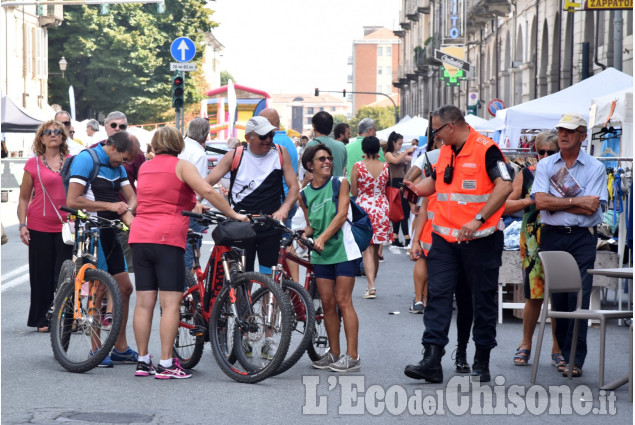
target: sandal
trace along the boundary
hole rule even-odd
[[[572,377],[581,377],[582,375],[582,369],[579,367],[574,365],[572,369]],[[564,369],[563,368],[562,376],[567,377],[568,377],[569,369],[570,365],[566,365]]]
[[[527,366],[531,354],[531,350],[524,349],[520,349],[520,347],[519,347],[513,359],[516,366]]]
[[[557,369],[558,373],[563,373],[567,365],[566,363],[562,364],[561,364],[557,366]]]
[[[560,368],[566,366],[566,362],[562,354],[563,353],[554,353],[551,355],[552,361],[552,365],[556,367],[560,372]]]
[[[376,289],[374,288],[366,288],[366,289],[363,295],[363,298],[368,299],[376,298]]]

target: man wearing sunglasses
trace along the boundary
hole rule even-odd
[[[607,177],[604,165],[580,148],[587,135],[587,123],[582,115],[571,113],[564,113],[556,127],[560,152],[543,159],[537,165],[534,181],[530,195],[541,212],[542,230],[540,244],[540,251],[566,251],[573,255],[579,267],[582,280],[582,309],[588,309],[592,287],[592,276],[586,272],[595,265],[597,234],[597,225],[602,223],[603,216],[601,205],[606,205],[608,200]],[[569,319],[556,319],[555,336],[567,364],[567,366],[558,371],[567,376],[569,367],[573,367],[572,376],[577,377],[582,376],[582,369],[587,351],[586,337],[587,333],[587,320],[580,321],[580,326],[575,360],[570,358],[574,321]],[[577,294],[552,294],[552,306],[554,311],[572,311],[576,309]]]
[[[136,195],[136,183],[138,172],[140,167],[145,161],[145,155],[141,149],[138,139],[134,135],[130,134],[131,141],[138,146],[137,154],[123,164],[129,182],[133,191]],[[128,128],[128,123],[126,115],[119,111],[113,111],[108,114],[104,122],[104,127],[108,138],[118,131],[126,131]],[[128,232],[120,232],[118,236],[124,250],[127,266],[130,273],[134,272],[132,251],[128,243]],[[106,139],[92,145],[91,148],[101,145],[105,145]],[[127,200],[120,195],[120,201],[124,202]]]
[[[436,192],[437,204],[432,222],[432,244],[427,256],[428,276],[428,300],[424,315],[425,330],[422,339],[424,350],[423,358],[417,365],[408,365],[403,372],[409,377],[438,383],[444,381],[441,360],[448,342],[448,332],[452,316],[452,297],[463,276],[472,293],[473,315],[473,338],[476,348],[472,370],[473,379],[479,379],[481,383],[490,381],[489,360],[491,349],[496,346],[496,333],[497,311],[495,303],[503,245],[503,235],[499,225],[506,199],[512,191],[512,183],[500,149],[492,140],[478,133],[466,123],[462,113],[458,108],[448,105],[440,108],[431,115],[432,136],[443,141],[434,172],[416,185],[408,181],[403,182],[420,196],[429,196]]]
[[[288,217],[290,210],[299,197],[299,184],[286,148],[272,143],[276,128],[265,117],[255,116],[248,121],[245,128],[245,135],[248,145],[242,152],[238,166],[231,173],[229,199],[233,209],[237,211],[243,210],[248,213],[262,213],[271,215],[275,219],[283,221]],[[260,266],[266,269],[276,265],[281,234],[278,230],[260,229],[254,244],[246,248],[246,269],[250,271],[254,269],[255,257],[257,252]],[[226,153],[206,179],[209,184],[214,185],[231,170],[237,148]],[[283,178],[289,188],[285,198],[282,184]]]

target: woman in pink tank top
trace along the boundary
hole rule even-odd
[[[160,379],[189,378],[192,373],[181,367],[177,359],[173,358],[172,349],[178,329],[179,310],[185,283],[185,267],[184,256],[189,219],[180,213],[184,210],[193,210],[197,205],[195,192],[208,201],[222,213],[235,220],[248,221],[246,216],[235,213],[221,195],[202,179],[192,163],[176,158],[184,147],[183,137],[174,127],[163,127],[156,131],[151,143],[155,156],[153,160],[146,162],[140,167],[137,183],[137,205],[136,216],[131,225],[129,240],[133,253],[135,268],[135,282],[137,297],[134,313],[133,326],[139,354],[136,376],[154,375]],[[158,295],[162,311],[160,323],[161,345],[160,362],[155,369],[148,351],[148,346],[154,309]]]

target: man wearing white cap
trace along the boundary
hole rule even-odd
[[[592,276],[587,273],[588,268],[593,268],[596,255],[597,227],[602,221],[602,204],[606,204],[608,199],[606,170],[602,163],[580,148],[587,135],[587,124],[583,116],[566,112],[557,125],[559,152],[543,159],[538,163],[530,196],[534,199],[537,209],[541,210],[542,230],[540,245],[540,251],[566,251],[574,256],[579,267],[582,280],[582,308],[589,308],[592,285]],[[570,358],[574,321],[569,319],[556,319],[555,336],[562,350],[567,366],[559,369],[563,374],[567,374],[569,366],[573,368],[572,375],[576,377],[582,376],[582,369],[587,351],[586,337],[587,333],[587,320],[580,321],[579,333],[575,360]],[[553,311],[572,311],[576,309],[577,294],[562,293],[552,295]]]
[[[299,198],[299,184],[293,169],[289,154],[284,147],[272,143],[276,129],[265,117],[255,116],[248,121],[245,128],[245,136],[249,146],[245,150],[239,147],[228,152],[206,178],[207,182],[214,186],[226,173],[231,172],[229,195],[230,204],[237,211],[242,210],[248,213],[259,213],[270,214],[273,218],[283,221],[287,218],[290,209]],[[253,270],[256,252],[260,266],[271,267],[276,264],[281,233],[277,231],[266,230],[258,233],[255,244],[246,247],[246,270]],[[283,177],[288,187],[287,197],[284,196],[282,181]]]

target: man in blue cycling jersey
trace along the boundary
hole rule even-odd
[[[133,218],[133,211],[136,207],[136,196],[130,184],[123,164],[133,160],[139,151],[138,144],[133,142],[126,131],[119,131],[111,134],[105,144],[96,146],[94,150],[100,162],[99,172],[92,182],[88,181],[94,165],[90,152],[84,151],[77,155],[71,166],[71,175],[66,202],[69,207],[94,212],[100,217],[112,220],[119,219],[129,225]],[[113,361],[136,364],[139,355],[127,345],[126,328],[130,296],[133,290],[127,269],[122,246],[114,229],[103,229],[100,234],[100,246],[109,272],[117,282],[122,293],[123,307],[123,319],[121,329],[112,351],[99,366],[104,367],[113,367]],[[127,201],[122,203],[119,198],[120,192]]]

